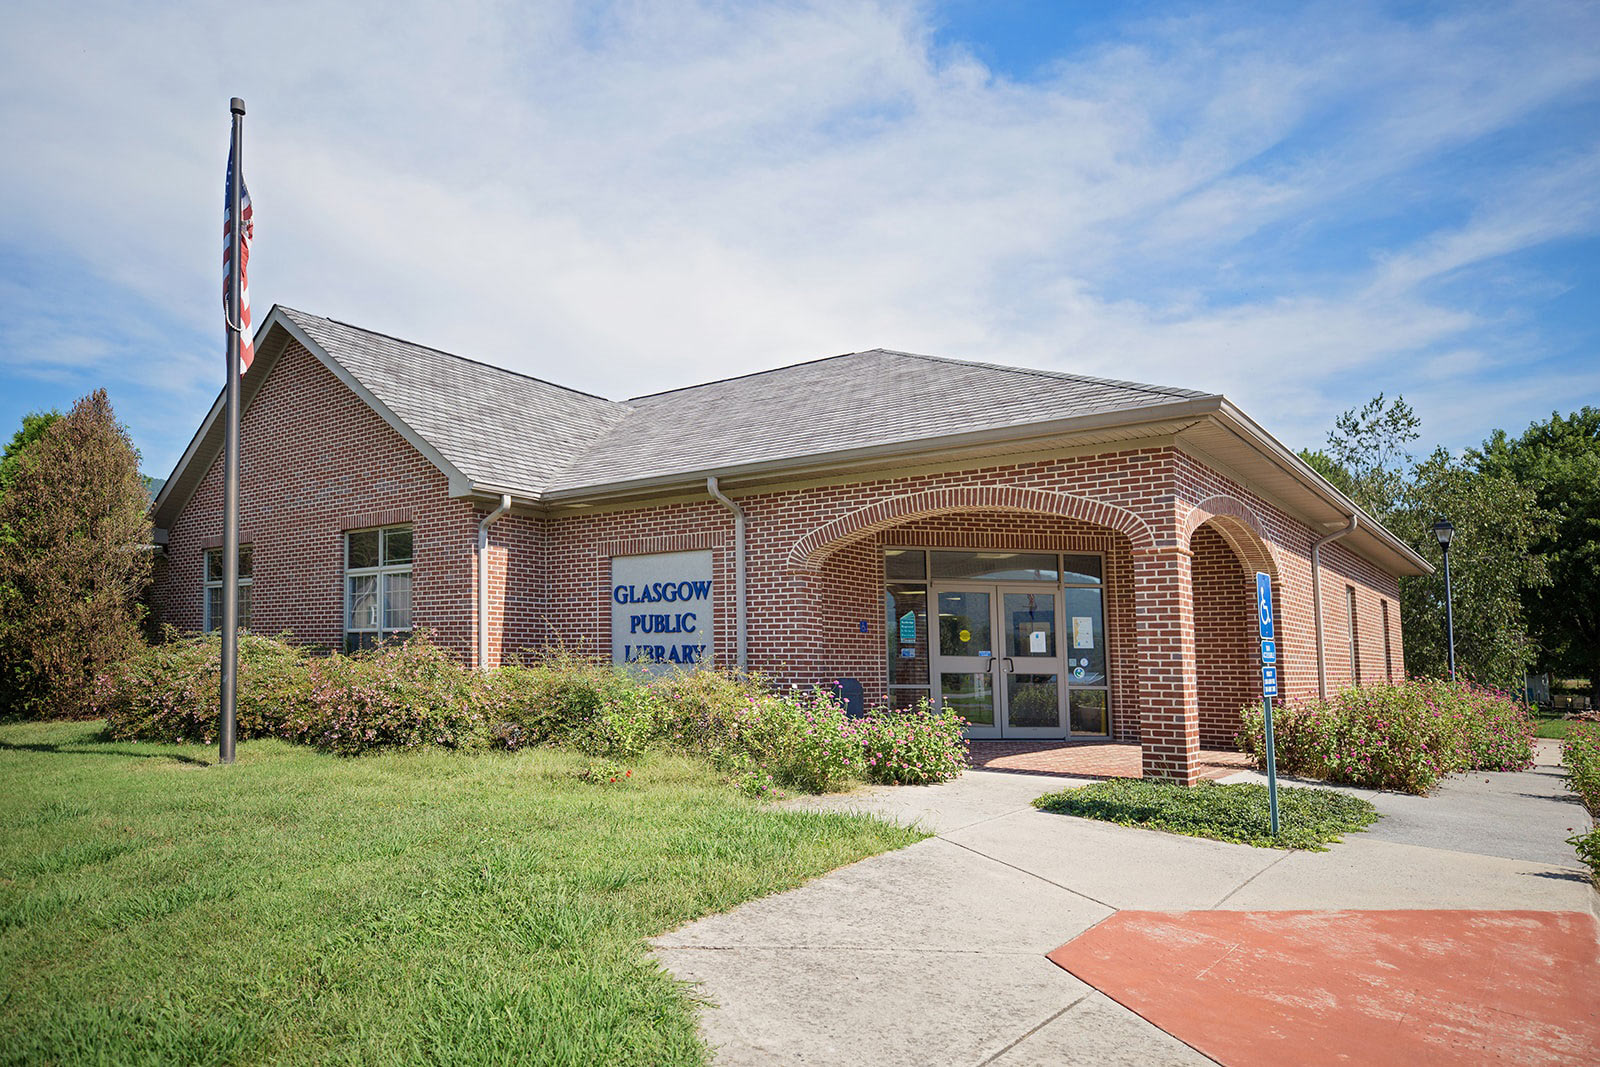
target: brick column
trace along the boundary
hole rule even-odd
[[[1137,663],[1143,776],[1191,785],[1199,781],[1198,744],[1199,719],[1194,634],[1194,615],[1190,553],[1170,547],[1133,555],[1135,628],[1138,659]]]

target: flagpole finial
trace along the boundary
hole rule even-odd
[[[245,106],[244,102],[241,98],[235,97],[230,99],[230,109],[232,113],[241,115],[245,114]]]

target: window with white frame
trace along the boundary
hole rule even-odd
[[[412,582],[413,536],[410,524],[346,532],[345,540],[345,650],[350,651],[373,647],[385,639],[408,636],[412,628]]]
[[[220,629],[223,615],[224,559],[221,549],[211,549],[204,552],[204,631],[209,633]],[[239,549],[238,596],[238,626],[248,631],[250,625],[252,577],[252,545],[241,545]]]

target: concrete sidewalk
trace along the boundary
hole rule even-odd
[[[1543,753],[1544,767],[1524,775],[1477,775],[1425,800],[1380,795],[1373,800],[1395,819],[1393,831],[1351,835],[1326,853],[1299,853],[1226,844],[1042,813],[1031,807],[1033,797],[1076,784],[1064,778],[975,771],[942,786],[870,789],[843,797],[808,798],[795,806],[816,810],[853,810],[924,826],[937,836],[911,847],[852,865],[795,890],[704,919],[657,939],[658,958],[709,1001],[701,1025],[721,1064],[1209,1063],[1205,1057],[1049,962],[1044,956],[1119,910],[1441,909],[1470,908],[1598,913],[1596,894],[1572,853],[1557,854],[1549,839],[1579,823]]]

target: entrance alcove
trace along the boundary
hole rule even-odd
[[[965,715],[973,739],[1064,740],[1090,738],[1138,741],[1139,731],[1130,537],[1120,531],[1068,516],[978,506],[924,513],[860,531],[825,547],[813,571],[824,627],[834,634],[817,666],[830,682],[845,676],[861,677],[870,702],[906,709],[922,699]],[[849,620],[868,617],[869,604],[875,618],[864,631]]]
[[[1254,596],[1254,574],[1258,568],[1274,575],[1275,602],[1283,603],[1270,555],[1256,533],[1237,518],[1215,517],[1195,528],[1190,538],[1199,745],[1209,749],[1236,749],[1242,708],[1260,700],[1262,693]]]

